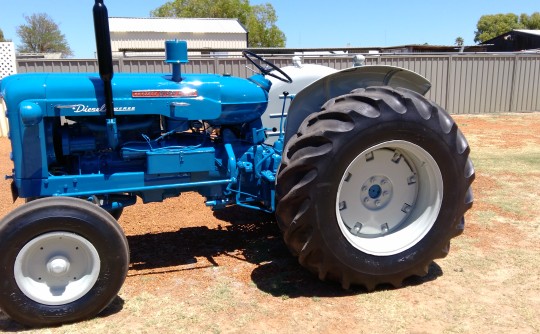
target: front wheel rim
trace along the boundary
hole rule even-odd
[[[36,302],[46,305],[63,305],[74,301],[82,297],[91,290],[98,278],[100,270],[100,257],[95,247],[86,239],[76,234],[68,232],[51,232],[39,236],[29,241],[19,252],[16,258],[14,268],[14,277],[19,288],[27,297]]]
[[[442,204],[443,194],[443,183],[441,171],[433,157],[421,147],[408,141],[396,140],[382,143],[369,148],[358,155],[347,167],[340,181],[336,198],[336,215],[341,232],[352,246],[363,252],[378,256],[387,256],[397,254],[414,246],[431,230],[438,216]]]

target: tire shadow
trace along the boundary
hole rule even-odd
[[[295,257],[291,255],[282,239],[282,235],[273,215],[257,212],[239,207],[230,207],[213,213],[217,218],[228,223],[215,229],[211,229],[206,226],[182,228],[175,232],[127,236],[130,248],[130,269],[128,276],[148,275],[165,272],[187,270],[191,269],[167,269],[175,266],[193,264],[197,262],[197,257],[205,257],[214,267],[219,265],[213,258],[225,255],[257,265],[251,274],[251,279],[257,288],[275,297],[286,298],[311,297],[342,297],[368,293],[364,288],[355,286],[348,290],[344,290],[339,283],[321,281],[314,275],[300,265]],[[443,275],[442,269],[436,263],[432,263],[427,276],[407,278],[403,283],[403,287],[419,285],[434,280]],[[15,322],[0,310],[0,332],[23,332],[33,330]],[[97,317],[107,317],[121,311],[124,305],[124,300],[118,296]],[[393,289],[393,287],[386,285],[379,285],[375,291]],[[152,269],[151,273],[143,272]],[[196,266],[193,270],[200,269]]]
[[[30,328],[22,325],[14,321],[10,318],[0,309],[0,331],[8,333],[9,332],[23,332],[33,330]]]
[[[293,261],[283,259],[258,266],[252,273],[251,277],[253,281],[259,289],[276,297],[288,298],[307,297],[340,297],[371,293],[361,286],[353,286],[348,289],[343,289],[339,283],[331,281],[321,281],[312,273],[302,268],[295,257]],[[443,274],[442,269],[436,263],[432,263],[429,268],[428,274],[423,277],[413,276],[404,280],[401,288],[420,285],[430,281],[435,280]],[[379,284],[373,292],[398,289],[389,284]]]
[[[115,314],[118,313],[123,310],[124,305],[124,301],[121,297],[117,295],[110,304],[97,315],[98,318],[104,318]]]

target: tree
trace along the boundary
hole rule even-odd
[[[249,35],[249,45],[252,47],[284,47],[286,39],[284,33],[274,24],[277,20],[277,16],[272,5],[268,3],[252,7],[252,12],[248,19],[247,24]]]
[[[20,53],[62,53],[62,57],[71,56],[73,53],[68,44],[64,36],[61,32],[57,24],[45,13],[39,13],[29,16],[25,16],[26,23],[17,27],[16,31],[22,42],[22,44],[17,46],[17,51]]]
[[[11,39],[6,39],[2,30],[1,28],[0,31],[0,42],[11,42]]]
[[[514,29],[519,29],[523,28],[519,21],[519,17],[515,14],[510,13],[506,14],[482,15],[477,24],[477,30],[475,33],[475,42],[484,42]]]
[[[531,15],[530,16],[526,14],[521,14],[520,19],[521,23],[525,26],[526,29],[536,30],[540,30],[540,12],[536,12]]]
[[[284,47],[286,39],[284,33],[276,26],[277,16],[272,5],[268,3],[259,5],[252,6],[248,0],[174,0],[168,2],[152,11],[151,15],[157,17],[175,17],[198,18],[234,18],[238,19],[240,23],[244,25],[248,31],[248,44],[253,47]]]
[[[464,39],[461,37],[457,37],[455,40],[455,45],[459,46],[460,47],[464,45]]]
[[[540,12],[536,12],[531,15],[521,14],[521,16],[511,13],[505,14],[485,15],[480,18],[477,24],[477,30],[475,33],[475,42],[481,43],[496,37],[500,35],[515,29],[540,29]]]
[[[210,0],[174,0],[166,3],[151,12],[151,15],[157,17],[177,17],[200,18],[237,18],[240,22],[245,23],[251,10],[251,7],[248,0],[220,0],[216,1]]]

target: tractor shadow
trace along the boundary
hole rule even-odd
[[[215,259],[220,256],[231,256],[240,261],[247,261],[258,266],[251,272],[251,280],[262,291],[279,298],[315,297],[342,297],[368,293],[361,287],[353,287],[346,291],[337,283],[320,281],[316,276],[300,266],[296,258],[289,253],[273,215],[257,212],[239,207],[232,207],[214,212],[214,216],[225,223],[214,230],[204,226],[180,228],[179,231],[127,236],[130,248],[130,276],[159,274],[173,271],[194,270],[206,267],[197,264],[197,258],[204,257],[214,266],[219,265]],[[426,277],[413,277],[404,281],[403,287],[419,285],[435,280],[444,274],[436,263],[432,263]],[[14,322],[0,309],[0,332],[24,332],[32,329]],[[101,312],[97,317],[107,317],[123,310],[124,300],[117,296],[110,305]],[[379,285],[375,291],[394,289],[391,286]],[[171,269],[179,266],[186,266],[180,269]]]
[[[199,269],[196,258],[204,257],[214,266],[219,266],[214,257],[225,255],[257,265],[251,274],[252,281],[259,289],[276,297],[296,298],[301,297],[336,297],[362,294],[367,292],[363,287],[354,287],[346,291],[337,283],[320,281],[316,276],[300,266],[296,258],[291,255],[282,239],[281,233],[273,215],[234,206],[214,212],[214,216],[225,223],[214,230],[204,226],[183,228],[173,232],[128,236],[131,253],[131,275],[136,276],[138,271],[144,271],[161,268],[160,273],[171,271],[166,268],[191,264],[182,270],[194,270]],[[403,282],[403,287],[419,285],[434,280],[443,275],[442,270],[436,263],[432,263],[426,276],[409,278]],[[394,289],[389,285],[379,285],[375,291]]]

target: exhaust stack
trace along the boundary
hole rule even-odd
[[[93,8],[94,25],[100,77],[104,85],[104,93],[106,112],[106,121],[109,146],[114,150],[118,144],[118,137],[116,120],[114,112],[114,107],[112,89],[112,79],[114,75],[113,67],[112,54],[108,16],[108,11],[102,0],[95,0],[95,4]]]

